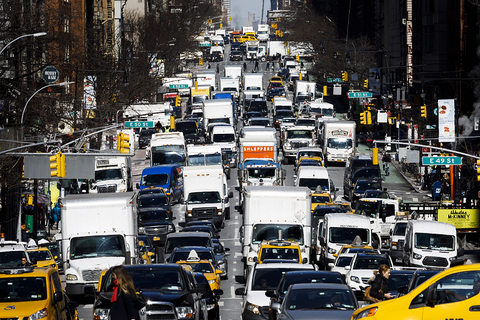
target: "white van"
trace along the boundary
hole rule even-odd
[[[329,177],[328,171],[325,167],[313,166],[299,166],[297,173],[294,177],[294,185],[298,187],[300,186],[307,187],[314,192],[317,188],[321,188],[322,192],[329,193],[334,200],[338,189],[334,186],[333,182]]]
[[[409,220],[406,228],[405,237],[405,242],[403,250],[403,264],[408,266],[438,268],[449,268],[452,261],[463,255],[463,247],[457,251],[457,236],[456,227],[451,224],[437,221]]]
[[[316,259],[324,265],[326,266],[333,267],[333,262],[336,260],[334,254],[338,253],[342,247],[342,246],[352,244],[357,236],[359,236],[362,245],[372,245],[372,239],[370,227],[370,221],[368,217],[344,213],[329,213],[324,216],[323,220],[320,220],[317,230]]]

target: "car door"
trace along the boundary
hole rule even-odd
[[[51,295],[52,303],[54,298],[54,293],[58,292],[62,293],[63,290],[62,287],[61,281],[57,272],[53,272],[50,277]],[[67,319],[66,318],[66,310],[65,299],[62,299],[62,300],[54,304],[52,304],[54,312],[54,319],[59,320]]]

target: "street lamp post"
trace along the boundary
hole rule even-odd
[[[57,86],[63,86],[75,83],[72,81],[70,82],[64,82],[47,85],[39,89],[34,93],[33,93],[27,101],[22,112],[21,120],[21,124],[23,127],[23,124],[24,114],[30,100],[39,92],[44,89],[48,87]]]
[[[0,56],[6,48],[14,42],[22,38],[27,37],[36,37],[43,36],[47,34],[46,32],[38,32],[40,33],[36,33],[24,35],[20,36],[13,40],[3,47],[1,51],[0,52]]]

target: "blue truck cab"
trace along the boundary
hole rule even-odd
[[[163,188],[169,199],[170,203],[173,203],[173,201],[180,201],[183,195],[183,179],[182,166],[177,164],[164,164],[166,165],[161,165],[145,168],[142,172],[140,185],[137,185],[137,188],[141,190],[148,188]]]

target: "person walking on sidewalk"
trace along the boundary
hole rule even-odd
[[[389,165],[391,161],[390,156],[387,152],[385,152],[382,158],[383,166],[384,171],[386,176],[388,176],[390,172]]]
[[[255,65],[254,70],[257,71],[259,70],[259,67],[258,60],[255,60]]]

